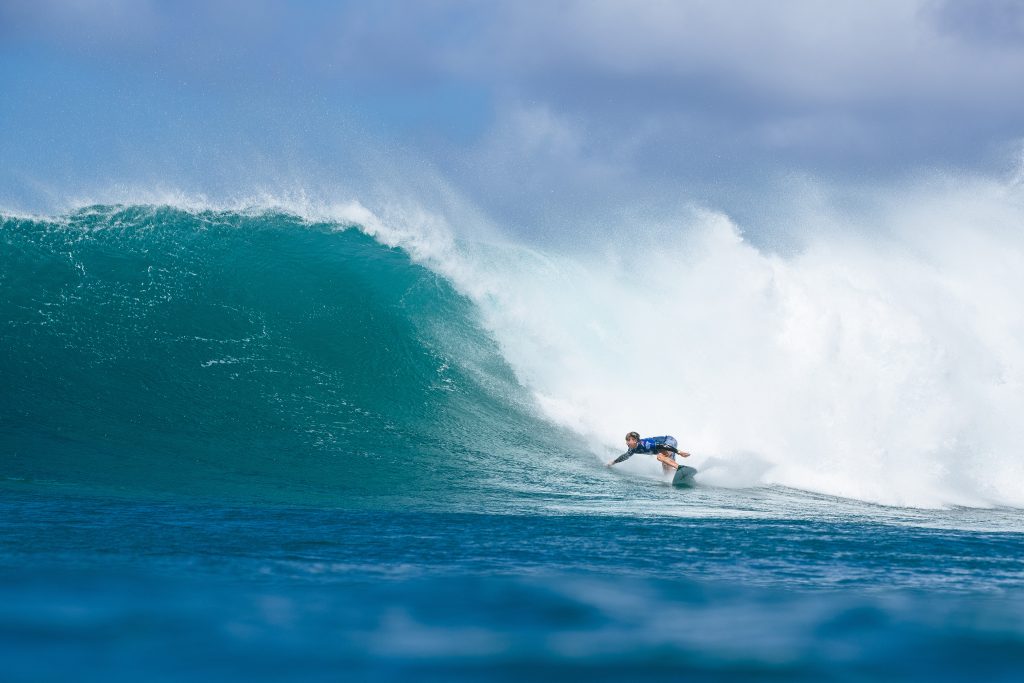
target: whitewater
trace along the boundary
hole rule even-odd
[[[703,481],[723,486],[770,484],[889,505],[922,507],[1024,505],[1024,460],[1021,456],[1022,318],[1015,294],[1024,290],[1020,228],[1024,224],[1020,188],[973,184],[940,196],[912,197],[909,208],[886,206],[888,224],[872,230],[818,224],[797,253],[785,256],[760,250],[744,239],[741,229],[722,214],[695,209],[683,225],[639,226],[597,250],[555,253],[506,244],[499,246],[459,245],[433,220],[403,217],[397,228],[358,207],[349,217],[384,243],[405,247],[413,258],[445,276],[480,309],[483,323],[547,418],[574,431],[587,444],[617,444],[626,428],[648,433],[677,432],[691,451],[707,456]]]

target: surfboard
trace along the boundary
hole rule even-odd
[[[697,469],[692,467],[681,465],[674,474],[672,481],[672,486],[691,487],[695,485],[694,475],[697,473]]]

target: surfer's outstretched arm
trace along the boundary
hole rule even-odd
[[[634,450],[629,450],[606,464],[607,467],[610,467],[623,461],[629,458],[634,454]]]

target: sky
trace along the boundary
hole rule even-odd
[[[540,232],[696,202],[716,206],[755,225],[772,203],[807,179],[842,187],[882,186],[927,173],[1019,174],[1024,127],[1024,3],[1011,0],[941,1],[937,0],[730,2],[685,1],[347,2],[92,0],[0,0],[0,206],[50,212],[86,197],[99,200],[118,187],[171,189],[214,196],[287,191],[350,199],[397,192],[440,203],[459,201],[512,230]]]

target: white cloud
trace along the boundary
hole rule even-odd
[[[310,141],[360,127],[362,114],[387,119],[388,106],[405,114],[405,131],[388,130],[386,120],[369,122],[411,149],[432,135],[433,127],[465,127],[465,133],[422,144],[440,169],[491,195],[524,192],[589,199],[729,182],[738,175],[765,176],[766,171],[865,174],[927,166],[982,166],[1006,159],[1005,147],[1024,137],[1024,12],[1007,0],[973,2],[816,0],[706,2],[702,0],[568,0],[564,2],[290,3],[279,0],[236,2],[69,1],[0,2],[0,57],[29,45],[38,52],[71,53],[77,70],[92,68],[106,77],[120,69],[127,99],[138,81],[153,78],[173,89],[187,83],[215,115],[222,115],[227,90],[253,100],[248,117],[288,110],[307,127],[295,135]],[[440,124],[414,108],[443,91],[454,103]],[[206,122],[189,125],[194,111],[174,112],[186,130],[208,130]],[[459,98],[476,99],[460,120]]]
[[[555,67],[565,73],[590,73],[612,78],[666,79],[748,91],[758,97],[803,103],[846,104],[918,97],[941,101],[950,99],[951,92],[984,99],[1015,97],[1006,90],[1019,84],[1024,76],[1024,43],[954,40],[934,3],[923,0],[895,0],[887,3],[791,1],[782,3],[736,2],[728,3],[644,1],[614,2],[605,0],[554,5],[539,11],[536,5],[515,4],[503,8],[509,16],[493,23],[481,43],[496,44],[497,68],[513,72],[526,68],[530,79]]]

